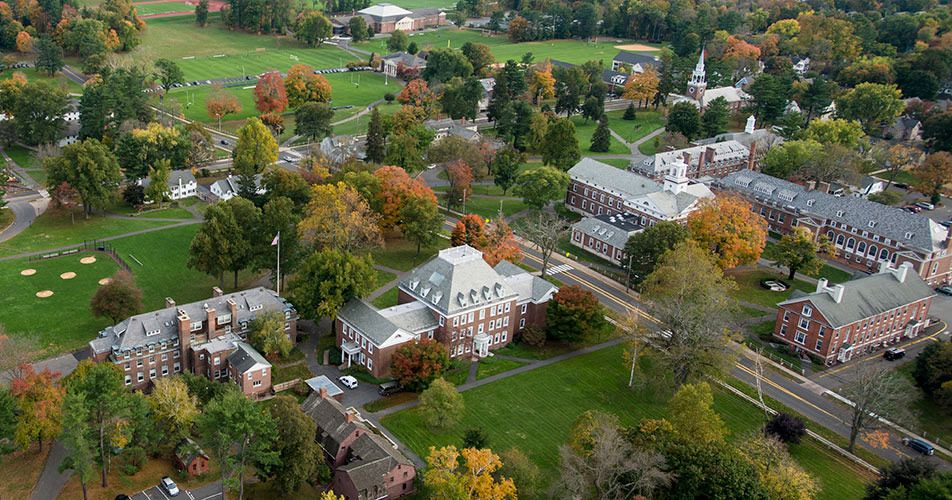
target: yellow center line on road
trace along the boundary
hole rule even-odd
[[[739,363],[736,363],[737,368],[751,375],[756,379],[759,378],[764,382],[771,386],[809,406],[817,410],[842,423],[842,418],[821,408],[809,401],[794,393],[765,377],[760,377],[751,369]]]
[[[868,355],[855,363],[845,364],[835,368],[825,371],[818,375],[818,379],[839,373],[845,370],[871,360],[879,359],[879,356]],[[935,333],[927,336],[916,339],[908,343],[902,345],[899,347],[906,348],[911,347],[920,343],[931,340],[935,341],[937,336],[945,332],[948,325],[943,321],[943,327]]]

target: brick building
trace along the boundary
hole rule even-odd
[[[804,351],[828,365],[848,361],[854,356],[861,356],[905,338],[914,338],[929,325],[928,314],[934,292],[913,270],[908,262],[894,269],[884,262],[878,274],[830,286],[825,279],[820,279],[815,293],[794,292],[791,298],[778,304],[774,337],[787,344],[796,352]]]
[[[643,230],[642,226],[631,217],[626,217],[621,213],[614,215],[605,214],[594,217],[585,217],[571,226],[571,244],[619,265],[625,263],[625,247],[629,238],[633,235]]]
[[[302,410],[315,421],[317,428],[316,441],[323,451],[325,460],[332,471],[331,490],[349,500],[374,500],[403,497],[414,493],[415,466],[392,443],[371,430],[352,413],[331,397],[323,389],[318,393],[312,393],[302,405]]]
[[[634,172],[625,171],[589,158],[583,158],[568,171],[570,182],[564,203],[568,209],[585,216],[596,217],[603,215],[611,216],[620,214],[641,227],[647,227],[661,221],[683,222],[698,206],[701,200],[715,196],[706,185],[689,179],[686,174],[687,166],[682,162],[675,162],[667,166],[669,170],[662,183]]]
[[[752,169],[756,167],[757,154],[736,140],[726,140],[724,141],[657,153],[645,159],[639,164],[633,164],[632,169],[645,176],[660,181],[669,171],[672,164],[680,162],[687,164],[686,174],[688,178],[697,179],[708,177],[722,177],[732,172],[748,169]]]
[[[122,367],[125,374],[125,385],[134,390],[151,390],[154,379],[186,371],[204,376],[212,380],[227,381],[238,384],[245,394],[253,397],[271,390],[271,368],[269,363],[249,345],[245,343],[250,323],[257,315],[266,311],[278,311],[285,316],[285,331],[292,343],[296,341],[298,314],[292,305],[273,291],[262,287],[226,294],[215,286],[212,298],[202,301],[178,305],[170,298],[166,298],[166,308],[133,316],[101,331],[99,337],[89,343],[93,359],[98,362],[112,362]]]
[[[434,339],[444,344],[452,358],[486,357],[491,350],[507,346],[518,331],[528,326],[544,327],[547,304],[557,290],[555,286],[506,261],[493,268],[484,261],[481,252],[466,245],[439,251],[439,255],[415,269],[398,284],[398,305],[380,310],[361,300],[352,300],[341,308],[334,325],[338,345],[342,351],[345,365],[361,365],[378,378],[389,374],[392,355],[401,345],[425,338]]]
[[[383,33],[391,33],[396,30],[407,32],[417,31],[429,27],[446,25],[446,13],[437,8],[423,8],[411,10],[407,10],[393,4],[383,3],[374,5],[358,11],[355,15],[345,16],[336,16],[332,18],[332,29],[335,34],[344,34],[349,32],[349,22],[352,17],[358,16],[364,18],[365,22],[378,34]]]
[[[837,252],[831,259],[855,269],[874,272],[884,261],[896,266],[909,262],[916,273],[932,286],[952,281],[952,233],[927,217],[856,197],[838,197],[819,190],[810,190],[800,185],[757,172],[743,171],[733,173],[718,181],[718,188],[743,195],[752,205],[752,209],[766,219],[770,230],[785,234],[797,226],[805,227],[815,235],[825,234],[835,245]]]

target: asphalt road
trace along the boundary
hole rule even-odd
[[[220,482],[218,481],[189,490],[182,489],[178,495],[173,498],[192,500],[209,500],[221,498],[220,486]],[[157,485],[129,496],[133,500],[169,500],[172,498],[158,485],[159,477],[156,480]]]

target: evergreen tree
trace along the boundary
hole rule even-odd
[[[623,120],[632,121],[636,119],[636,112],[635,108],[634,103],[630,103],[628,107],[627,107],[623,116]]]
[[[727,130],[729,115],[728,103],[724,97],[718,97],[709,103],[704,113],[701,117],[702,125],[702,129],[706,137],[712,137],[724,132]]]
[[[34,47],[37,53],[35,65],[36,69],[45,71],[51,77],[64,66],[63,55],[63,49],[58,45],[48,36],[44,36],[39,38]]]
[[[205,27],[207,24],[209,10],[208,7],[208,0],[200,0],[195,10],[196,23],[201,27]]]
[[[556,119],[549,127],[546,134],[542,150],[542,159],[545,164],[555,166],[566,172],[571,167],[580,159],[579,145],[575,133],[575,126],[569,118]]]
[[[598,126],[593,134],[590,147],[590,151],[597,152],[605,152],[609,151],[611,144],[611,137],[609,129],[607,116],[603,114],[599,119]]]
[[[366,160],[370,162],[377,163],[383,162],[386,152],[386,138],[379,111],[375,106],[371,114],[371,116],[367,131],[366,146]]]

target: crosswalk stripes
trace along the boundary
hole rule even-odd
[[[572,266],[568,264],[564,264],[560,265],[551,267],[546,270],[546,275],[552,276],[556,274],[563,273],[571,270]]]

